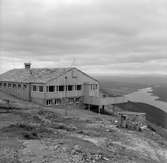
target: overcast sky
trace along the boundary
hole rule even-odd
[[[167,74],[167,0],[0,0],[0,73],[13,68],[22,68],[24,62],[31,62],[33,67],[59,67],[76,66],[88,73],[111,74]]]

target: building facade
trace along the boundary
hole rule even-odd
[[[50,106],[55,105],[59,105],[67,103],[78,103],[83,102],[83,97],[99,97],[99,82],[95,79],[83,72],[76,68],[55,68],[51,69],[45,68],[40,68],[36,69],[32,68],[30,63],[25,63],[25,69],[14,69],[7,72],[1,75],[0,76],[0,90],[17,97],[26,100],[35,102],[44,105]]]

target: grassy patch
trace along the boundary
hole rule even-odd
[[[40,125],[41,126],[37,125],[32,125],[25,123],[16,123],[18,124],[14,124],[10,125],[7,127],[2,128],[1,131],[5,133],[9,136],[16,137],[14,136],[19,137],[20,137],[24,139],[38,139],[42,137],[47,135],[48,136],[52,134],[52,131]]]

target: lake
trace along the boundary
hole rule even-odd
[[[156,107],[157,107],[166,112],[167,112],[167,102],[164,102],[159,100],[158,101],[159,97],[152,94],[153,88],[151,87],[148,88],[140,89],[139,90],[134,92],[124,96],[130,101],[135,102],[140,102],[155,106]]]

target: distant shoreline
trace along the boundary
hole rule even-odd
[[[148,87],[146,88],[138,89],[138,90],[125,96],[129,101],[136,102],[140,102],[148,104],[156,107],[166,112],[167,112],[167,102],[165,101],[161,101],[159,97],[155,94],[153,93],[153,89],[152,87]]]
[[[165,87],[166,89],[160,87],[149,86],[151,87],[149,88],[151,88],[153,89],[147,92],[153,94],[151,95],[157,97],[156,101],[158,101],[167,102],[167,87]],[[144,87],[146,88],[137,89],[133,91],[126,93],[129,94],[143,89],[147,89],[148,87]],[[164,92],[165,89],[166,93],[165,91],[166,94],[165,95],[160,92],[162,90],[162,88]]]

